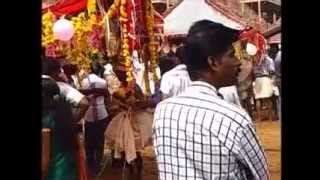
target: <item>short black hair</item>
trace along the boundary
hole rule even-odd
[[[76,140],[76,126],[75,122],[73,118],[72,109],[71,105],[66,101],[65,97],[60,95],[60,90],[58,85],[53,79],[49,78],[42,78],[42,109],[43,115],[49,112],[53,114],[52,115],[55,125],[55,132],[63,137],[60,142],[61,150],[67,153],[71,153],[78,149],[78,145]]]
[[[54,97],[52,96],[59,95],[60,91],[60,90],[57,84],[53,79],[49,78],[42,78],[42,89],[43,97],[52,98]]]
[[[159,66],[161,74],[162,75],[168,71],[175,67],[175,65],[176,65],[174,61],[175,61],[175,57],[174,56],[170,56],[164,55],[165,56],[161,56],[159,59]]]
[[[76,73],[78,69],[76,65],[74,64],[66,64],[62,66],[64,73],[68,76],[76,74]]]
[[[175,56],[179,59],[180,63],[184,64],[185,62],[186,54],[185,53],[185,49],[183,45],[179,47],[178,47],[175,53]]]
[[[61,65],[59,61],[60,60],[58,60],[51,58],[45,58],[43,59],[42,60],[42,74],[45,75],[51,76],[52,75],[60,71],[61,71]]]
[[[100,77],[103,77],[104,69],[105,71],[104,67],[99,64],[97,60],[93,61],[92,61],[90,65],[91,72],[96,75]]]
[[[209,56],[218,57],[222,56],[229,49],[233,42],[234,42],[238,39],[239,31],[237,30],[226,27],[224,25],[207,20],[202,20],[194,23],[190,28],[184,45],[186,58],[185,59],[185,63],[189,70],[202,70],[208,68],[207,59]]]

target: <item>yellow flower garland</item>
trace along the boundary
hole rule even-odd
[[[150,54],[150,58],[151,72],[152,70],[154,80],[158,80],[159,78],[157,75],[156,71],[157,65],[157,51],[155,39],[154,34],[154,21],[153,8],[151,0],[145,0],[144,3],[145,1],[146,20],[146,24],[149,40],[148,49]]]
[[[124,59],[124,63],[126,71],[126,75],[127,75],[126,79],[128,83],[131,83],[133,80],[133,70],[130,52],[129,51],[129,44],[128,33],[128,29],[127,24],[126,24],[128,20],[128,16],[126,12],[126,8],[127,0],[121,0],[119,11],[120,15],[119,21],[120,19],[122,34],[122,43],[121,52],[122,56]]]
[[[109,18],[109,19],[113,18],[116,14],[120,5],[120,0],[115,0],[113,4],[111,6],[106,14],[107,15],[103,18]]]
[[[50,44],[55,42],[55,39],[53,33],[53,26],[54,14],[50,11],[49,11],[42,15],[42,46],[46,47]]]
[[[65,46],[64,49],[65,49],[64,54],[66,55],[66,59],[70,61],[70,63],[75,64],[77,65],[79,69],[83,69],[87,71],[90,69],[90,64],[89,53],[91,50],[87,42],[87,35],[88,33],[91,29],[88,22],[90,20],[86,20],[85,15],[84,13],[80,13],[77,17],[73,17],[71,21],[72,21],[74,27],[75,33],[73,38],[70,43],[72,43],[68,46]],[[74,47],[70,47],[71,44]]]
[[[75,31],[74,36],[71,41],[66,43],[60,41],[56,41],[53,34],[54,14],[49,11],[42,15],[42,46],[47,47],[51,44],[57,44],[59,49],[59,53],[65,56],[65,59],[69,61],[70,63],[75,64],[80,68],[78,69],[83,69],[87,71],[90,69],[90,64],[91,60],[89,58],[90,53],[97,53],[97,49],[90,46],[88,43],[87,35],[92,29],[93,25],[99,25],[97,22],[96,11],[97,13],[96,6],[96,0],[88,0],[87,9],[89,15],[89,19],[87,19],[84,12],[80,13],[77,17],[73,17],[71,20]]]
[[[133,80],[133,69],[132,65],[131,56],[129,50],[128,28],[126,23],[128,22],[128,16],[126,10],[126,8],[127,0],[115,0],[107,12],[100,24],[103,24],[106,20],[106,18],[112,19],[117,13],[118,12],[120,17],[119,18],[120,24],[121,22],[122,39],[121,54],[124,60],[124,64],[126,69],[127,77],[127,81],[130,82]],[[142,0],[145,4],[144,8],[145,7],[144,11],[146,12],[145,16],[147,28],[148,36],[150,40],[150,41],[148,45],[148,50],[150,55],[150,59],[151,69],[153,73],[154,77],[155,80],[159,79],[156,72],[157,64],[157,54],[156,45],[155,41],[153,28],[154,26],[153,11],[153,7],[151,1],[152,0]]]
[[[91,14],[95,14],[96,12],[96,0],[88,0],[87,5],[87,10],[90,17]]]

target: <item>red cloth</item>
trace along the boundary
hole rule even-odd
[[[129,49],[130,54],[132,54],[132,52],[135,47],[135,41],[134,24],[136,22],[133,22],[133,6],[132,1],[127,1],[126,8],[126,10],[128,17],[127,27],[128,31]]]
[[[262,56],[266,51],[266,41],[262,34],[257,31],[254,29],[249,29],[242,32],[239,37],[240,40],[247,40],[247,42],[249,42],[255,45],[258,49],[257,55],[255,57],[253,61],[254,64],[259,64],[261,63],[263,59],[261,58]]]
[[[142,38],[146,32],[144,12],[143,9],[143,1],[141,0],[135,0],[134,3],[135,3],[136,21],[135,27],[136,40],[135,49],[141,49],[142,47]]]
[[[88,174],[86,166],[85,153],[84,145],[83,144],[78,137],[79,148],[76,154],[77,162],[78,178],[80,180],[89,180],[88,178]]]
[[[51,6],[44,8],[43,11],[45,11],[49,10],[53,12],[53,14],[54,14],[58,17],[62,15],[72,14],[75,13],[85,10],[87,6],[87,0],[59,0],[58,2]]]

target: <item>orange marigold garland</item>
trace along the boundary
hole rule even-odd
[[[54,15],[51,11],[49,11],[42,15],[42,46],[47,47],[49,44],[54,43],[53,27]]]
[[[89,70],[90,68],[90,63],[89,54],[90,50],[89,47],[87,40],[87,36],[90,31],[90,27],[88,25],[88,21],[86,18],[84,13],[80,13],[77,17],[73,17],[72,20],[75,32],[73,39],[71,40],[69,48],[65,50],[67,51],[65,52],[66,56],[66,59],[70,61],[73,65],[74,64],[78,65],[79,69]]]
[[[54,14],[50,11],[49,11],[42,15],[42,45],[45,49],[45,55],[49,57],[57,57],[58,46],[56,44],[53,31],[53,26],[55,18]]]
[[[145,13],[146,17],[145,18],[146,22],[146,26],[148,34],[149,41],[148,44],[148,48],[150,57],[150,62],[151,70],[153,74],[153,78],[154,80],[158,80],[159,78],[157,75],[156,71],[157,65],[157,45],[155,41],[154,30],[154,21],[153,8],[151,0],[147,0],[143,1],[145,2]]]
[[[120,18],[119,18],[121,26],[122,37],[121,56],[123,57],[124,61],[124,66],[125,64],[127,78],[126,79],[129,84],[131,84],[133,80],[133,69],[130,52],[129,49],[128,29],[128,15],[126,11],[127,0],[121,0],[119,11],[120,13]]]
[[[118,0],[115,0],[114,2],[109,9],[107,13],[107,14],[108,15],[103,18],[108,18],[110,19],[114,17],[118,12],[119,6],[120,8],[120,2],[122,1]]]

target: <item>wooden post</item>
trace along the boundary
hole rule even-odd
[[[244,15],[244,3],[241,3],[241,13],[243,17]]]
[[[261,0],[258,0],[258,11],[259,23],[261,23]]]

